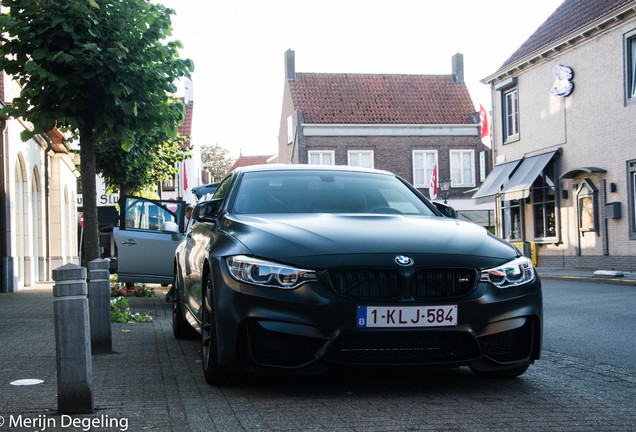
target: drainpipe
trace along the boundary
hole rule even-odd
[[[10,244],[9,227],[8,223],[10,215],[8,197],[10,192],[5,188],[8,181],[7,177],[9,174],[8,166],[5,166],[8,159],[8,148],[5,134],[8,121],[4,118],[0,120],[0,215],[0,256],[1,262],[0,275],[0,292],[13,292],[13,266],[10,257]],[[4,107],[4,103],[0,102],[1,107]]]

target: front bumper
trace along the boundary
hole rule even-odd
[[[541,284],[539,279],[524,286],[502,289],[481,281],[471,293],[457,298],[422,302],[405,301],[391,302],[377,300],[342,298],[323,283],[308,283],[294,290],[258,287],[240,283],[229,276],[223,267],[222,261],[217,261],[213,271],[214,279],[220,364],[244,367],[248,365],[295,370],[322,370],[324,366],[341,365],[479,365],[480,370],[510,368],[531,363],[540,356],[542,332],[542,307]],[[458,321],[456,326],[429,328],[357,328],[356,323],[358,305],[403,306],[446,305],[455,303],[458,307]]]

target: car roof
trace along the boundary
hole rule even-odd
[[[214,182],[216,183],[210,183],[194,187],[191,188],[191,192],[194,194],[197,199],[201,199],[204,195],[208,194],[212,194],[218,187],[220,183],[218,182]]]
[[[321,165],[299,164],[264,164],[260,165],[254,165],[237,168],[233,171],[242,173],[247,172],[257,172],[280,171],[284,171],[288,172],[293,171],[317,171],[348,172],[358,172],[388,175],[394,176],[395,174],[387,171],[343,165]]]

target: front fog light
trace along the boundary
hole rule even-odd
[[[516,286],[532,282],[535,278],[535,272],[531,262],[527,257],[521,256],[503,265],[494,268],[483,270],[481,272],[481,281],[491,283],[496,286],[502,288]]]

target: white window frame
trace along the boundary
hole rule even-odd
[[[432,174],[435,165],[438,161],[438,150],[413,150],[412,153],[413,177],[413,185],[417,188],[429,188]],[[433,154],[433,166],[429,167],[419,167],[417,164],[417,155],[422,155],[422,162],[426,163],[426,154]],[[439,176],[439,165],[438,167],[438,178]]]
[[[629,229],[629,236],[630,240],[636,240],[636,159],[634,160],[627,161],[627,168],[628,194],[628,207]]]
[[[626,104],[636,104],[636,29],[624,35],[625,43],[625,100]]]
[[[449,159],[451,183],[451,187],[475,187],[475,151],[472,149],[458,149],[456,150],[449,150]],[[466,173],[464,170],[465,162],[466,158],[468,158],[470,173]],[[459,155],[459,159],[460,167],[455,167],[454,155]]]
[[[308,165],[335,165],[335,151],[331,150],[313,150],[308,152]],[[321,159],[319,163],[312,163],[312,156],[317,156]],[[328,163],[323,159],[327,156],[329,159]]]
[[[518,88],[514,86],[502,92],[502,112],[504,136],[504,142],[512,141],[519,139],[519,95]]]
[[[287,143],[291,145],[294,141],[294,130],[293,115],[289,115],[287,118]]]
[[[353,166],[365,168],[374,168],[374,150],[348,150],[348,166]],[[370,164],[369,166],[361,164],[361,156],[370,156]],[[359,157],[359,162],[355,163],[352,159],[356,158],[354,157]]]

